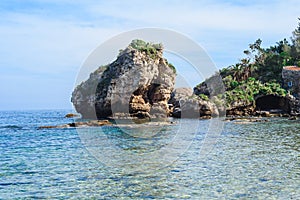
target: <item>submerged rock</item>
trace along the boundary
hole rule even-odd
[[[289,120],[297,120],[297,117],[295,116],[293,116],[288,119]]]
[[[146,43],[140,40],[134,40],[125,50],[121,51],[116,60],[105,67],[101,67],[91,74],[89,79],[77,86],[73,92],[71,101],[74,105],[77,112],[81,114],[83,118],[99,119],[108,117],[119,118],[125,117],[126,118],[165,118],[169,116],[170,112],[168,104],[169,99],[174,87],[176,72],[173,67],[163,56],[163,45]]]
[[[72,113],[69,113],[65,115],[65,118],[71,118],[80,117],[80,115]]]
[[[61,125],[57,125],[41,126],[37,128],[40,129],[52,129],[63,128],[67,128],[84,127],[97,127],[107,125],[112,125],[112,123],[110,121],[106,120],[90,120],[92,121],[80,122],[75,122]]]
[[[254,115],[256,116],[267,117],[271,117],[271,115],[269,111],[256,111]]]
[[[226,117],[225,121],[229,121],[227,122],[231,121],[237,124],[246,124],[254,122],[269,122],[270,120],[265,118],[255,117],[234,117],[230,116],[232,117]]]

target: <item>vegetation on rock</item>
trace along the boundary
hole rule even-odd
[[[292,32],[291,43],[286,39],[281,40],[274,45],[267,48],[263,48],[261,39],[256,40],[254,43],[249,45],[249,49],[245,50],[245,58],[242,59],[237,63],[226,68],[224,68],[219,71],[219,75],[221,75],[226,91],[225,93],[226,97],[226,105],[230,107],[234,104],[244,105],[248,105],[255,101],[255,97],[261,95],[276,94],[274,95],[285,96],[288,92],[286,89],[282,88],[283,84],[281,72],[284,66],[293,65],[300,66],[300,21],[298,27]],[[195,87],[201,92],[196,95],[203,95],[206,85],[204,82]]]
[[[202,100],[209,101],[209,97],[207,95],[203,94],[200,94],[198,95]]]
[[[168,66],[172,69],[174,73],[176,73],[176,69],[174,65],[170,63],[168,63]]]
[[[275,94],[281,96],[285,96],[287,91],[283,89],[279,83],[273,82],[262,83],[262,82],[250,76],[247,80],[238,82],[233,80],[234,81],[226,82],[229,80],[227,76],[227,79],[224,81],[226,85],[229,85],[229,87],[225,93],[226,97],[226,99],[227,107],[231,107],[232,103],[235,102],[240,102],[245,105],[247,105],[251,104],[255,101],[255,97],[260,95],[264,95]]]
[[[143,41],[144,40],[136,39],[135,40],[131,40],[133,41],[129,44],[129,48],[130,47],[137,50],[141,52],[144,52],[153,59],[157,58],[158,54],[158,52],[163,50],[163,45],[161,43],[157,44],[152,43]],[[123,50],[120,50],[120,52],[123,52]]]
[[[129,48],[130,47],[137,50],[141,52],[145,52],[150,58],[155,59],[160,56],[159,53],[160,52],[162,52],[164,48],[162,43],[154,44],[156,43],[146,42],[145,41],[138,39],[134,39],[136,40],[131,40],[133,41],[129,44]],[[176,73],[176,69],[173,64],[170,63],[166,60],[165,60],[170,68],[172,69],[174,73]],[[123,52],[123,50],[120,50],[120,52]]]

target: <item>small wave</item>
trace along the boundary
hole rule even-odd
[[[0,129],[22,129],[22,127],[21,126],[13,125],[6,125],[4,126],[0,126]]]
[[[34,182],[7,182],[1,183],[0,181],[0,186],[6,186],[17,185],[15,186],[21,185],[25,185],[34,184]]]

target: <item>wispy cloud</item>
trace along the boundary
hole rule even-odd
[[[113,34],[116,34],[119,30],[111,28],[106,28],[83,26],[77,24],[73,24],[69,22],[53,20],[38,18],[35,16],[20,14],[18,14],[10,17],[10,19],[15,25],[0,26],[1,47],[0,52],[2,57],[1,62],[1,66],[10,66],[28,69],[34,71],[43,71],[49,73],[58,73],[65,72],[79,65],[92,49],[109,37]]]
[[[89,8],[94,15],[100,13],[113,18],[117,18],[127,20],[128,22],[141,24],[163,26],[178,28],[180,27],[199,30],[199,29],[208,30],[206,29],[218,30],[249,31],[264,30],[268,32],[276,30],[282,32],[286,28],[290,29],[293,24],[291,24],[299,14],[298,9],[300,5],[300,2],[295,0],[289,0],[285,1],[251,1],[251,3],[245,4],[240,1],[185,1],[184,3],[181,1],[127,1],[107,1],[105,5],[94,5]]]
[[[16,73],[15,83],[18,79],[17,74],[29,80],[32,75],[39,75],[48,80],[54,77],[69,77],[71,73],[75,80],[77,71],[90,52],[100,44],[118,33],[138,28],[148,27],[167,28],[186,34],[205,48],[216,63],[218,67],[223,67],[233,63],[242,56],[242,51],[257,38],[262,38],[265,45],[273,44],[279,40],[290,36],[292,31],[297,25],[299,14],[300,1],[296,0],[278,1],[256,0],[252,1],[232,0],[166,1],[140,1],[136,0],[124,1],[95,1],[89,0],[85,1],[59,0],[1,0],[0,5],[0,73],[5,76],[13,77],[12,73]],[[57,90],[59,83],[48,83],[49,90]],[[9,85],[2,80],[1,84]],[[34,78],[32,83],[38,84]],[[64,89],[65,94],[69,92]]]

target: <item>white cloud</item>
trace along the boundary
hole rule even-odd
[[[15,26],[13,25],[4,26],[0,27],[0,36],[1,46],[0,55],[7,55],[1,59],[1,65],[23,68],[33,72],[59,73],[68,71],[75,67],[79,67],[89,52],[113,33],[117,33],[118,30],[103,28],[98,28],[84,27],[67,22],[53,20],[53,21],[26,15],[17,15],[10,19],[19,25]]]
[[[80,10],[68,11],[65,17],[60,15],[56,18],[52,15],[44,16],[39,12],[33,12],[36,14],[6,12],[3,16],[9,24],[2,23],[0,29],[1,55],[6,55],[1,61],[3,65],[10,65],[38,71],[53,72],[53,68],[59,71],[66,71],[82,62],[95,47],[112,36],[125,30],[143,27],[152,27],[169,28],[188,35],[198,42],[212,54],[220,52],[229,53],[232,57],[236,57],[235,49],[241,52],[240,48],[247,48],[247,45],[259,37],[268,44],[289,36],[291,32],[296,26],[300,2],[295,0],[277,1],[243,5],[239,2],[224,3],[226,1],[201,1],[197,2],[187,1],[148,1],[144,2],[138,1],[103,1],[97,4],[87,4],[82,1],[74,3],[68,0],[61,1],[45,1],[57,5],[75,5],[80,7],[83,13],[79,14]],[[85,15],[90,16],[79,20],[77,15]],[[73,12],[74,17],[69,15]]]
[[[110,18],[123,20],[121,24],[126,24],[126,28],[149,27],[167,28],[180,32],[189,36],[205,48],[215,61],[218,67],[224,67],[233,63],[243,56],[242,52],[252,43],[260,37],[263,41],[263,45],[268,46],[286,37],[289,38],[293,29],[296,27],[299,14],[300,1],[295,0],[279,1],[254,1],[248,2],[236,0],[234,1],[183,1],[135,1],[108,1],[104,4],[91,6],[87,9],[95,16],[99,13]]]
[[[263,4],[255,3],[243,6],[230,3],[225,3],[225,1],[201,1],[197,2],[193,1],[136,1],[110,1],[106,2],[105,6],[101,5],[94,5],[90,7],[91,11],[95,14],[100,13],[115,18],[126,20],[134,24],[144,25],[163,26],[177,28],[188,28],[188,31],[192,29],[213,30],[249,31],[265,31],[269,32],[277,30],[281,32],[288,28],[289,30],[291,27],[291,22],[295,21],[299,15],[300,2],[295,0],[289,0],[285,1],[267,1]]]
[[[119,33],[137,28],[151,27],[166,28],[181,32],[197,42],[204,48],[216,63],[218,67],[223,67],[233,63],[242,56],[242,51],[257,38],[261,38],[266,46],[273,44],[279,40],[290,36],[293,29],[297,26],[299,14],[300,1],[296,0],[276,1],[260,1],[256,0],[251,2],[238,0],[224,1],[217,0],[183,1],[142,1],[138,0],[124,1],[99,1],[43,0],[32,0],[32,5],[15,9],[0,10],[0,73],[4,76],[11,73],[15,73],[26,78],[28,82],[34,74],[49,79],[49,85],[43,83],[53,94],[59,87],[59,83],[51,82],[51,77],[66,78],[74,77],[74,83],[80,66],[92,51],[100,44]],[[65,88],[61,88],[60,93],[71,93]],[[32,84],[39,84],[38,79],[32,78]],[[17,87],[10,91],[17,94]],[[10,4],[17,4],[13,1],[6,1]],[[17,84],[23,84],[20,80]]]

